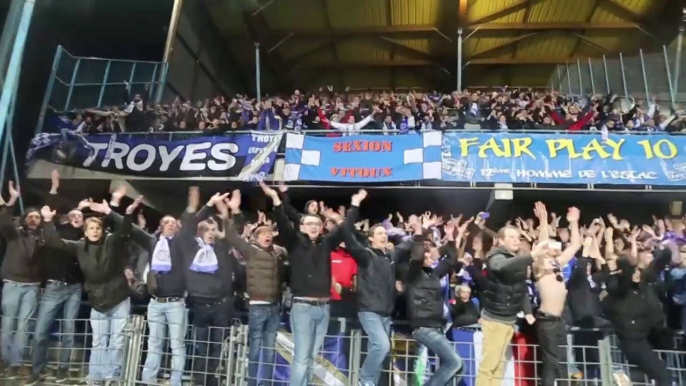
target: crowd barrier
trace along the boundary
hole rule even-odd
[[[230,327],[202,329],[183,321],[181,325],[160,325],[164,331],[157,342],[151,335],[150,322],[142,315],[131,315],[122,334],[123,341],[120,370],[113,380],[122,385],[137,385],[160,384],[243,386],[251,385],[248,378],[250,339],[248,326],[236,320]],[[634,385],[651,385],[644,377],[623,358],[614,335],[595,330],[571,328],[569,332],[568,359],[567,363],[568,381],[578,385],[626,385],[630,378]],[[324,344],[316,361],[312,385],[340,386],[355,385],[367,352],[367,338],[354,322],[343,319],[332,319]],[[403,324],[399,323],[392,329],[391,352],[385,360],[379,385],[400,386],[421,385],[440,365],[440,361],[413,339]],[[66,385],[79,384],[88,374],[90,358],[93,354],[91,322],[87,319],[75,320],[74,345],[68,363],[59,362],[62,351],[61,342],[65,336],[61,332],[64,320],[53,325],[48,353],[48,376],[42,380],[44,385],[58,385],[53,374],[59,365],[69,365],[69,380],[58,384]],[[535,340],[528,331],[517,331],[506,354],[504,386],[533,386],[540,382],[540,357]],[[273,362],[265,361],[267,347],[263,347],[258,365],[258,381],[275,386],[286,386],[293,353],[293,343],[287,326],[282,326],[277,333]],[[453,386],[474,386],[481,350],[481,333],[478,326],[446,331],[463,363],[462,379],[451,382]],[[686,351],[679,350],[683,344],[683,335],[679,333],[673,336],[673,345],[678,350],[663,350],[658,352],[668,366],[674,385],[686,385]],[[30,375],[32,343],[25,350],[21,377],[13,381],[20,386]],[[183,331],[179,339],[169,339],[169,328],[177,328]],[[154,355],[159,361],[159,367],[149,367],[148,357]],[[11,381],[3,380],[2,384],[12,385]],[[173,376],[181,383],[172,383]],[[273,371],[265,372],[267,367],[273,367]],[[153,380],[150,374],[158,374]]]

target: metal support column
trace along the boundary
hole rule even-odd
[[[565,63],[567,80],[568,82],[568,94],[571,95],[572,93],[571,84],[571,80],[569,71],[569,67],[568,63]]]
[[[17,30],[23,8],[23,0],[13,0],[10,8],[5,20],[6,20],[4,27],[0,36],[0,87],[2,87],[4,83],[5,70],[7,66],[7,62]]]
[[[624,66],[623,55],[620,51],[619,55],[620,67],[620,69],[622,77],[622,82],[624,94],[624,96],[628,97],[629,95],[626,80],[625,71]]]
[[[69,105],[70,104],[73,93],[74,84],[75,84],[80,66],[81,61],[80,57],[76,62],[72,75],[69,86],[69,89],[65,103],[62,109],[62,111],[68,111]]]
[[[168,65],[173,49],[174,43],[176,39],[178,24],[183,4],[183,0],[174,0],[165,46],[162,62]],[[166,81],[167,72],[165,67],[160,73],[159,84],[155,98],[157,103],[161,102],[162,97]]]
[[[558,81],[558,92],[562,92],[562,80],[560,70],[560,64],[556,65]]]
[[[58,46],[55,54],[51,70],[43,101],[35,131],[35,136],[42,131],[46,112],[50,101],[50,97],[52,94],[57,73],[63,50],[62,46]]]
[[[589,72],[591,87],[592,94],[594,95],[596,94],[595,89],[595,85],[593,75],[592,62],[590,58],[588,58],[588,64]]]
[[[462,56],[463,34],[463,30],[460,26],[457,31],[458,36],[457,43],[457,64],[456,68],[457,74],[457,90],[459,93],[462,89],[462,63],[463,59]]]
[[[24,0],[23,8],[8,67],[0,98],[0,138],[2,138],[11,102],[16,96],[16,88],[19,81],[19,72],[21,68],[21,61],[29,28],[31,23],[33,11],[35,6],[35,0]]]
[[[255,43],[255,62],[256,84],[256,91],[257,99],[258,103],[261,103],[261,85],[260,62],[260,45],[259,43]]]

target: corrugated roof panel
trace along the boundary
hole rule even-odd
[[[598,6],[590,19],[591,22],[595,22],[599,23],[606,22],[614,22],[623,21],[625,20],[616,15],[611,11],[607,8],[602,6]]]
[[[330,22],[333,27],[354,27],[371,26],[388,25],[388,0],[326,0]],[[321,1],[303,0],[309,3],[325,3]]]
[[[504,45],[512,41],[517,37],[518,33],[511,31],[487,31],[489,32],[480,35],[478,32],[472,37],[464,42],[463,47],[464,55],[468,57],[471,56],[486,52],[496,47]]]
[[[521,1],[522,0],[473,0],[468,3],[467,15],[467,19],[471,21],[477,20],[495,13],[505,8]],[[515,22],[520,20],[507,20],[510,16],[498,20],[505,21]]]
[[[442,5],[440,0],[386,0],[387,6],[390,5],[390,11],[392,25],[423,25],[436,24],[441,15]]]
[[[326,49],[326,47],[330,48],[333,47],[332,41],[329,39],[306,39],[295,43],[291,42],[287,42],[280,46],[278,50],[284,60],[288,61],[306,54],[313,52],[313,55],[317,55]]]
[[[622,51],[628,54],[637,52],[636,46],[646,38],[645,34],[638,30],[625,30],[620,34],[614,33],[610,31],[587,31],[584,35],[588,40],[605,49],[610,52],[618,52]],[[587,45],[585,42],[581,44]]]
[[[528,21],[533,22],[563,22],[586,21],[592,12],[596,4],[596,0],[546,0],[544,1],[533,1],[530,6],[531,10]]]
[[[221,3],[207,3],[208,12],[213,19],[217,28],[221,31],[228,31],[231,33],[242,33],[247,32],[247,28],[243,20],[240,5],[232,2],[225,2]]]
[[[552,31],[550,32],[542,33],[523,40],[518,43],[518,48],[515,57],[532,59],[537,58],[557,58],[570,56],[577,42],[577,38],[564,32]]]
[[[380,49],[378,43],[370,43],[369,40],[359,39],[352,39],[337,44],[337,49],[341,62],[356,61],[363,61],[390,60],[390,53],[386,50]]]
[[[389,88],[391,84],[391,76],[392,70],[389,68],[371,68],[369,69],[352,69],[344,70],[342,75],[344,86],[354,88],[368,89],[373,88]]]
[[[324,3],[319,1],[305,0],[289,0],[287,1],[274,1],[262,11],[268,23],[271,28],[297,29],[318,28],[324,28],[328,27],[325,15]]]
[[[512,85],[541,86],[549,86],[551,76],[555,70],[555,65],[515,65],[509,70],[510,76],[510,81]]]
[[[641,15],[645,15],[650,9],[658,3],[665,0],[612,0],[617,4],[621,5],[627,9],[632,11],[637,14]]]
[[[300,63],[305,64],[315,63],[319,64],[324,63],[333,63],[337,62],[335,52],[332,46],[329,48],[323,49],[315,55],[310,55],[302,59]]]

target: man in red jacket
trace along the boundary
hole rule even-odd
[[[331,266],[332,274],[331,297],[331,317],[350,317],[355,315],[354,290],[354,279],[357,274],[357,263],[345,248],[345,244],[341,243],[338,248],[331,252]]]

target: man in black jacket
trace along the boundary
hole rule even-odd
[[[20,228],[16,228],[12,222],[13,206],[19,197],[19,192],[14,186],[13,182],[9,182],[10,200],[6,203],[0,197],[0,232],[6,243],[6,249],[1,269],[1,275],[3,280],[2,297],[2,368],[8,367],[6,377],[11,379],[17,377],[22,355],[28,339],[27,330],[28,320],[33,318],[38,306],[38,298],[42,279],[39,265],[43,251],[43,241],[39,210],[28,208],[25,214]]]
[[[183,226],[181,235],[177,235],[178,228],[176,218],[168,215],[161,218],[159,231],[152,235],[137,226],[133,226],[132,233],[133,240],[145,250],[148,256],[147,273],[143,278],[147,285],[147,292],[151,297],[147,309],[147,319],[149,331],[146,359],[142,373],[142,382],[148,384],[156,384],[162,355],[164,351],[165,330],[168,326],[168,338],[172,353],[171,376],[171,386],[181,386],[183,373],[185,365],[186,351],[185,341],[187,322],[187,310],[185,306],[185,284],[184,275],[185,269],[179,241],[185,239],[193,236],[193,228]],[[185,210],[181,217],[182,222],[186,224],[192,223],[193,214]]]
[[[185,216],[186,222],[182,223],[182,228],[189,230],[179,234],[184,263],[185,281],[190,303],[199,358],[195,359],[195,381],[205,385],[218,385],[220,380],[214,375],[218,367],[225,330],[230,327],[233,316],[233,274],[237,263],[235,257],[229,252],[229,246],[225,240],[221,239],[218,224],[210,216],[215,206],[220,209],[224,199],[228,197],[228,193],[221,195],[217,192],[195,216]],[[190,189],[188,213],[195,213],[200,200],[199,190],[196,186]],[[219,217],[225,220],[228,215],[224,210],[220,210]]]
[[[105,236],[102,221],[97,218],[90,218],[85,221],[85,237],[78,241],[65,240],[60,238],[52,221],[55,214],[47,205],[41,209],[44,224],[46,246],[57,248],[76,256],[85,278],[85,287],[91,307],[90,323],[92,330],[92,346],[89,365],[88,381],[116,380],[120,375],[123,362],[124,336],[124,329],[127,323],[130,309],[130,291],[124,271],[127,260],[125,245],[130,233],[133,214],[140,204],[142,197],[138,197],[126,210],[126,215],[123,219],[111,209],[107,202],[90,204],[90,209],[97,213],[104,214],[108,220],[120,225],[116,226],[115,232]]]
[[[451,274],[462,267],[463,263],[455,259],[443,259],[435,268],[430,253],[424,248],[423,229],[429,229],[418,223],[411,224],[414,231],[414,237],[409,268],[406,279],[405,287],[410,325],[413,330],[413,337],[420,343],[439,357],[441,366],[434,373],[424,386],[445,386],[463,369],[463,362],[446,336],[443,329],[445,325],[443,292],[440,280],[443,276]],[[466,221],[458,229],[456,238],[456,249],[459,245],[468,226],[474,219]]]
[[[532,251],[532,255],[517,256],[520,244],[520,233],[516,228],[509,226],[500,229],[498,233],[498,247],[493,249],[487,256],[487,264],[486,285],[482,298],[482,312],[483,350],[476,380],[476,386],[489,386],[501,383],[505,371],[504,355],[514,333],[514,327],[519,311],[523,312],[528,323],[532,324],[536,321],[533,316],[526,283],[527,277],[527,269],[536,257],[543,256],[547,249],[547,243],[539,243]]]
[[[365,247],[355,238],[353,226],[359,216],[359,204],[366,198],[367,194],[366,190],[361,190],[352,197],[350,210],[348,216],[347,227],[342,228],[345,243],[358,265],[357,284],[357,294],[358,316],[361,324],[368,338],[368,349],[365,360],[360,371],[359,381],[362,386],[373,386],[378,383],[381,372],[382,363],[390,350],[390,337],[391,315],[394,307],[395,289],[395,266],[403,257],[408,256],[412,245],[411,239],[407,241],[392,250],[387,249],[388,238],[384,227],[380,225],[372,226],[369,230],[368,238],[370,248]]]
[[[74,344],[74,320],[77,316],[81,305],[83,277],[76,256],[55,248],[47,248],[42,255],[41,266],[47,281],[39,306],[32,351],[33,360],[32,375],[25,384],[29,386],[39,381],[46,366],[49,337],[48,332],[58,313],[62,309],[62,314],[59,365],[56,374],[56,382],[64,382],[68,376],[68,368],[71,356],[71,350]],[[81,210],[85,208],[91,203],[87,200],[80,202],[79,207],[68,212],[68,220],[65,224],[55,221],[55,226],[60,237],[65,240],[76,241],[83,237],[83,214]],[[52,208],[60,207],[57,193],[59,186],[59,175],[55,169],[52,174],[52,186],[47,199],[47,205]]]
[[[290,313],[290,323],[293,334],[294,348],[294,355],[291,367],[289,385],[294,386],[306,386],[312,374],[314,362],[323,343],[329,322],[329,303],[331,282],[331,252],[342,240],[340,227],[326,236],[322,236],[322,221],[320,217],[311,215],[303,215],[299,223],[300,231],[296,231],[286,215],[281,199],[276,191],[261,182],[260,184],[265,194],[272,199],[275,217],[281,238],[289,254],[291,273],[291,288],[293,296],[293,303]]]

